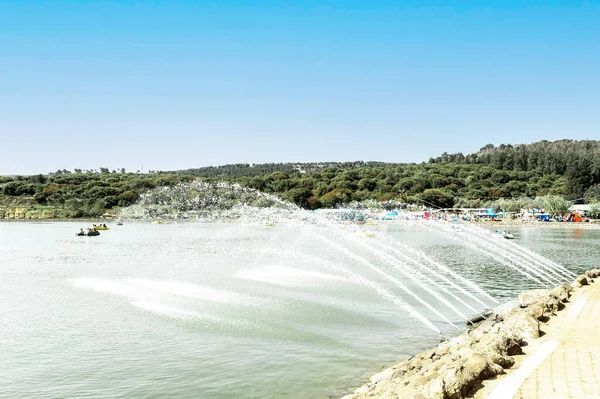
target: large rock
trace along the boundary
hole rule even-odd
[[[519,293],[518,296],[519,303],[525,306],[529,306],[531,304],[538,302],[542,297],[546,297],[551,291],[548,289],[532,289],[525,292]]]
[[[551,316],[554,316],[560,310],[564,308],[564,304],[559,297],[558,297],[554,295],[548,295],[545,300],[545,301],[542,302],[545,307],[550,313]]]
[[[541,302],[533,305],[528,308],[527,313],[529,314],[537,320],[542,321],[547,321],[554,313],[553,309],[549,307],[545,302]]]
[[[446,399],[446,392],[445,388],[444,379],[438,378],[426,386],[423,390],[423,396],[428,399]]]
[[[391,379],[395,372],[393,368],[389,368],[384,370],[383,371],[372,376],[370,379],[371,382],[376,384],[382,381]]]
[[[531,340],[539,338],[539,321],[530,314],[526,312],[516,312],[505,319],[504,324],[502,328],[506,335],[513,337],[521,346]]]
[[[573,290],[573,289],[569,284],[565,283],[564,283],[559,286],[551,290],[550,290],[549,294],[556,297],[557,298],[563,303],[568,301],[570,297]]]
[[[470,337],[473,342],[478,342],[485,336],[490,333],[496,333],[501,326],[499,323],[503,320],[501,317],[496,315],[497,316],[489,318],[482,323],[476,328],[470,331],[469,334]]]
[[[517,340],[519,337],[514,338],[501,332],[500,334],[491,334],[484,337],[481,340],[478,344],[474,345],[473,350],[487,358],[490,361],[504,368],[509,368],[514,365],[515,361],[511,356],[517,354],[521,354],[522,350]]]
[[[583,286],[588,285],[591,283],[586,275],[579,275],[575,280],[575,282],[580,284]]]
[[[373,397],[388,399],[463,399],[470,394],[480,381],[493,377],[504,372],[504,368],[511,367],[514,363],[512,356],[523,353],[521,346],[540,336],[539,321],[544,321],[556,314],[570,298],[574,286],[579,287],[593,283],[593,278],[600,277],[600,269],[593,269],[578,277],[573,284],[563,284],[551,290],[532,290],[519,295],[519,304],[526,309],[518,308],[502,313],[502,317],[491,317],[469,332],[463,334],[441,343],[435,348],[423,352],[373,376],[369,382],[343,399],[365,399]]]
[[[528,313],[538,320],[545,321],[555,314],[564,307],[564,303],[569,301],[573,288],[571,285],[565,283],[555,288],[550,290],[545,289],[541,290],[531,290],[518,295],[521,301],[521,305],[528,308],[527,313]]]
[[[501,372],[501,367],[494,364],[481,355],[474,353],[461,365],[449,371],[444,375],[442,384],[444,393],[443,399],[461,399],[467,396],[476,384],[479,381],[493,377]]]
[[[438,350],[443,351],[450,352],[448,351],[456,350],[456,348],[467,346],[471,344],[471,338],[466,334],[462,334],[443,342],[438,345]]]
[[[589,277],[593,279],[594,278],[600,277],[600,269],[594,269],[587,271],[585,274]]]

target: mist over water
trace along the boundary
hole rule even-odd
[[[147,212],[140,208],[129,214],[147,218],[176,213],[188,215],[187,222],[155,224],[126,220],[125,226],[113,226],[98,237],[74,237],[82,223],[0,223],[0,326],[4,351],[0,374],[9,388],[0,392],[2,397],[145,397],[262,398],[338,396],[359,383],[362,376],[437,343],[441,336],[451,336],[464,326],[464,317],[513,298],[516,292],[549,284],[596,265],[600,232],[592,230],[515,229],[516,241],[497,240],[488,230],[462,225],[457,231],[450,225],[425,221],[393,221],[367,225],[345,224],[281,203],[277,210],[237,203],[218,208],[222,219],[195,212],[193,205],[183,212],[164,199],[160,211]]]

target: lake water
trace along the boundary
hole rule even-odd
[[[472,241],[468,235],[395,222],[362,228],[356,233],[354,225],[328,229],[279,224],[273,229],[257,223],[188,223],[159,225],[136,223],[114,226],[97,237],[75,237],[75,232],[85,223],[0,223],[0,398],[163,398],[311,398],[338,397],[386,365],[437,344],[441,336],[454,335],[464,324],[462,318],[411,280],[402,263],[393,263],[403,254],[414,258],[413,247],[472,281],[501,302],[522,290],[539,286],[498,261],[496,254],[484,255],[497,244]],[[518,239],[509,242],[539,253],[577,273],[598,266],[600,230],[523,228],[513,230]],[[482,303],[462,298],[480,310],[495,303],[470,288],[469,292]],[[458,312],[471,315],[473,311],[452,299],[447,300]],[[408,313],[409,306],[437,329],[439,333]],[[397,282],[406,286],[415,296],[401,290]],[[440,287],[450,287],[444,281],[439,281]]]

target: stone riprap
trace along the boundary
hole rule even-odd
[[[475,328],[439,345],[434,348],[418,354],[371,377],[371,381],[341,399],[379,398],[408,399],[460,399],[471,395],[482,386],[481,382],[504,373],[516,363],[513,356],[523,353],[522,348],[540,337],[540,322],[546,322],[564,308],[574,290],[593,283],[595,278],[600,276],[600,269],[593,269],[580,276],[571,284],[563,284],[553,289],[543,290],[532,290],[518,296],[521,306],[503,315],[493,314]]]

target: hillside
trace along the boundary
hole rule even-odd
[[[537,171],[545,175],[556,175],[565,177],[565,195],[570,198],[582,197],[588,188],[600,182],[600,141],[586,140],[581,141],[567,140],[560,140],[555,142],[543,141],[531,144],[509,145],[502,145],[495,147],[491,144],[481,148],[479,152],[465,156],[461,154],[443,154],[438,158],[430,159],[429,163],[450,163],[483,164],[490,165],[499,170],[514,171]]]
[[[586,202],[597,202],[600,197],[600,141],[583,141],[562,140],[553,142],[543,141],[530,144],[487,146],[472,154],[444,154],[420,164],[410,164],[354,161],[349,162],[243,164],[228,165],[149,174],[111,173],[103,167],[100,173],[93,171],[81,172],[58,171],[52,174],[31,176],[0,177],[0,208],[20,208],[29,216],[50,217],[92,217],[136,201],[140,193],[154,187],[174,185],[180,182],[194,180],[235,182],[268,193],[275,194],[305,208],[333,207],[354,201],[376,200],[380,201],[397,200],[410,203],[421,203],[438,207],[494,205],[494,201],[521,197],[533,198],[548,195],[558,195],[570,200],[585,198]]]

